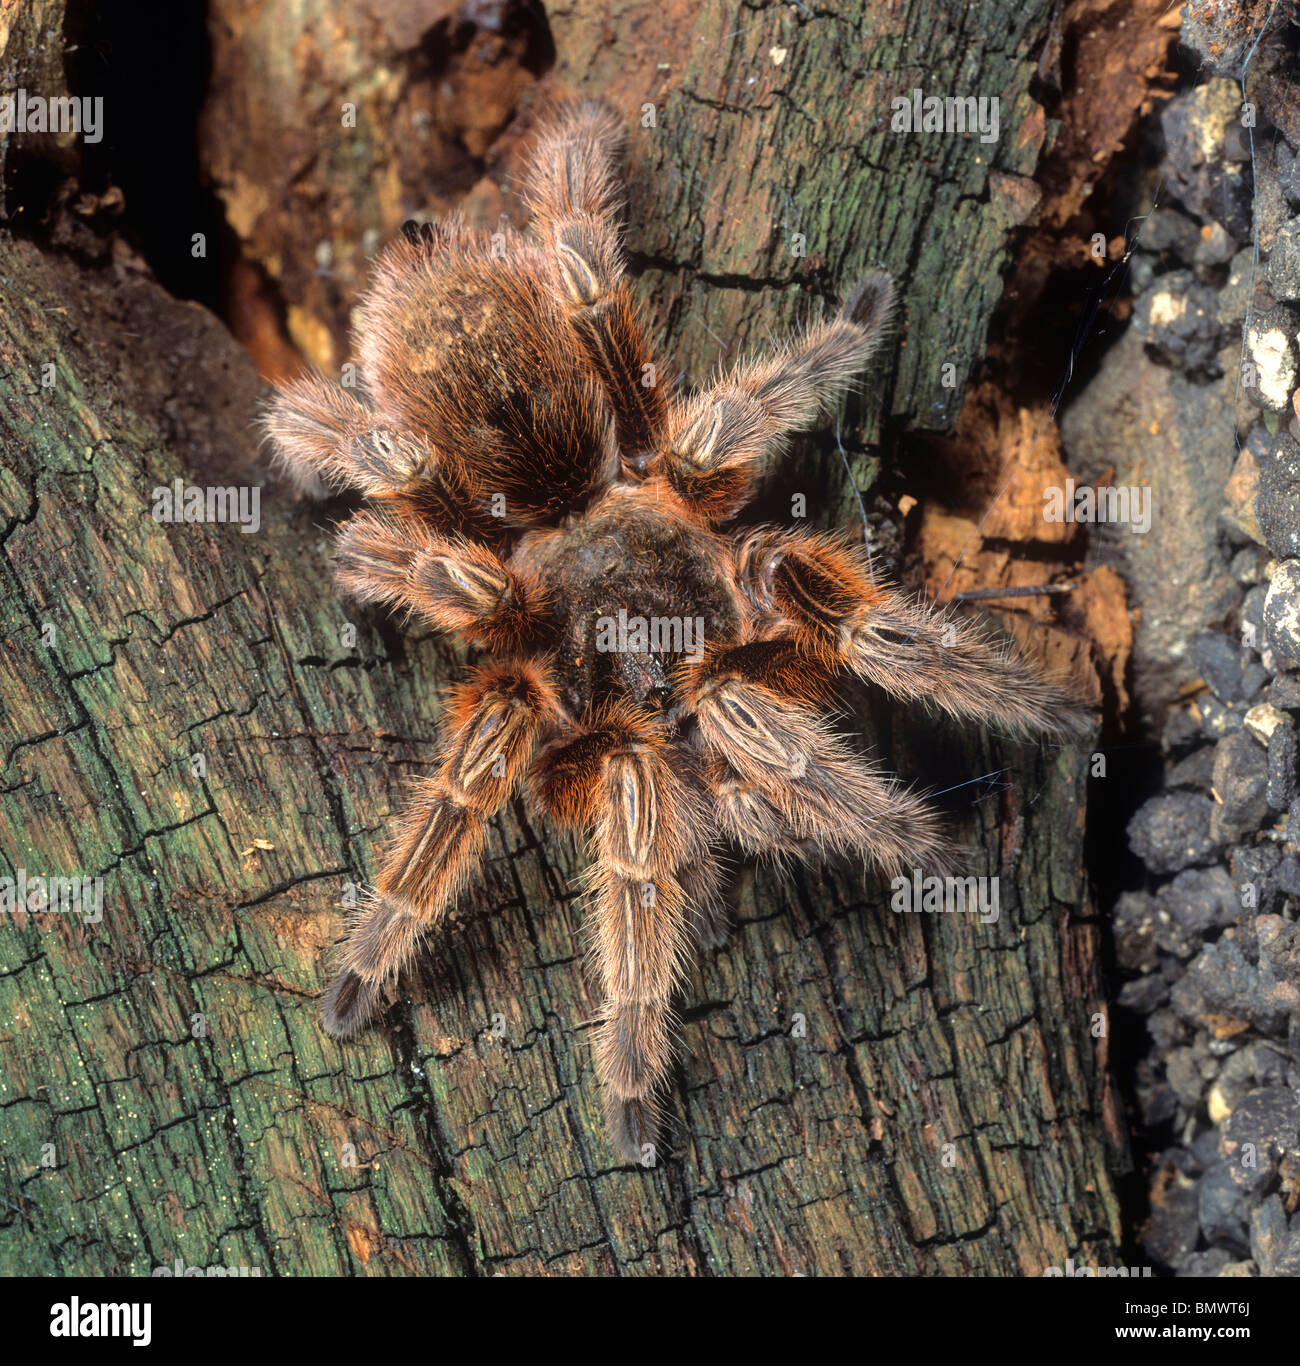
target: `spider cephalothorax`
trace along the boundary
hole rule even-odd
[[[835,537],[765,526],[728,530],[783,440],[835,401],[865,364],[889,318],[892,288],[883,272],[868,276],[837,315],[773,354],[739,365],[690,398],[670,397],[660,383],[623,273],[613,172],[619,130],[610,112],[588,103],[558,115],[536,141],[524,184],[536,237],[478,233],[457,222],[409,229],[382,257],[357,330],[368,403],[316,377],[280,390],[265,424],[284,461],[302,480],[360,489],[373,503],[343,526],[337,560],[340,585],[362,600],[410,610],[490,655],[453,700],[436,772],[416,785],[368,900],[353,920],[322,1014],[328,1032],[348,1036],[371,1020],[424,935],[439,924],[480,857],[489,821],[522,783],[557,824],[589,833],[592,962],[604,1002],[595,1048],[615,1142],[628,1160],[642,1159],[675,1040],[672,1006],[693,942],[720,941],[719,853],[727,845],[759,857],[860,856],[887,870],[936,864],[945,852],[938,821],[926,804],[864,761],[832,733],[823,709],[836,674],[855,674],[895,694],[1021,733],[1066,729],[1072,708],[1028,662],[963,622],[876,585],[856,549]]]

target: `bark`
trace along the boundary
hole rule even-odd
[[[369,877],[405,783],[433,764],[442,687],[458,666],[445,644],[349,610],[331,592],[327,527],[339,511],[296,503],[260,467],[249,425],[260,382],[251,363],[209,313],[172,299],[127,261],[97,274],[8,236],[0,238],[0,568],[6,668],[0,681],[0,874],[102,876],[104,916],[10,915],[0,925],[0,1062],[5,1163],[0,1270],[145,1273],[158,1264],[259,1266],[267,1273],[1037,1274],[1052,1264],[1121,1262],[1112,1169],[1125,1147],[1108,1077],[1098,945],[1082,864],[1086,755],[1012,746],[872,702],[877,742],[902,773],[940,789],[999,772],[1002,777],[947,794],[965,874],[1000,876],[1001,919],[893,915],[885,888],[849,869],[742,877],[733,940],[703,959],[684,998],[686,1050],[674,1081],[672,1147],[650,1171],[617,1168],[604,1138],[588,1040],[597,1002],[581,963],[580,857],[520,801],[498,822],[483,875],[380,1029],[340,1047],[318,1029],[314,1001],[346,888]],[[908,301],[898,343],[846,416],[843,441],[858,483],[871,482],[881,430],[949,424],[983,339],[1048,122],[1029,90],[1052,17],[1046,0],[951,6],[899,0],[810,18],[801,7],[716,9],[686,24],[672,6],[628,4],[550,11],[554,87],[612,93],[629,116],[654,103],[657,124],[630,139],[629,246],[665,357],[690,377],[796,326],[874,263],[896,271]],[[1000,141],[890,135],[888,98],[914,89],[1001,96]],[[856,507],[831,431],[805,442],[774,482],[775,507],[804,492],[815,521],[844,524]],[[180,478],[193,485],[264,484],[261,529],[154,521],[154,489]]]

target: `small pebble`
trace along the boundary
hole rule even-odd
[[[1255,453],[1259,471],[1255,507],[1256,518],[1269,550],[1275,555],[1283,558],[1300,554],[1300,446],[1288,432],[1281,431],[1271,438],[1262,423],[1253,429],[1246,446]]]
[[[1277,866],[1276,875],[1276,881],[1282,891],[1291,896],[1300,895],[1300,861],[1294,854],[1283,856]]]
[[[1265,285],[1274,299],[1291,301],[1300,299],[1300,220],[1293,219],[1279,230],[1263,274]]]
[[[1239,733],[1244,729],[1247,707],[1241,703],[1223,703],[1213,696],[1197,698],[1197,709],[1200,714],[1202,733],[1214,740],[1220,739],[1227,735]]]
[[[1195,751],[1174,765],[1167,774],[1165,781],[1166,787],[1172,788],[1183,787],[1195,788],[1208,794],[1213,784],[1213,775],[1215,756],[1215,745],[1209,744]]]
[[[1300,663],[1300,560],[1285,560],[1275,568],[1264,605],[1264,630],[1266,642],[1279,654],[1291,661]]]
[[[1232,1176],[1228,1161],[1221,1160],[1210,1167],[1199,1182],[1198,1215],[1202,1234],[1206,1242],[1232,1251],[1244,1256],[1249,1254],[1250,1242],[1246,1208],[1240,1198],[1239,1189]]]
[[[1192,642],[1192,655],[1199,672],[1214,693],[1221,701],[1228,702],[1246,700],[1243,688],[1241,650],[1238,641],[1222,632],[1205,632]]]
[[[1268,702],[1275,707],[1287,711],[1300,709],[1300,675],[1290,674],[1280,674],[1273,679],[1268,690]]]
[[[1207,231],[1201,236],[1193,253],[1193,262],[1199,266],[1221,265],[1230,261],[1238,250],[1238,244],[1219,223],[1210,223]]]
[[[1294,724],[1288,717],[1286,722],[1275,727],[1268,741],[1267,764],[1268,768],[1266,798],[1268,805],[1274,810],[1287,810],[1296,796],[1296,771],[1300,748]]]
[[[1243,721],[1245,730],[1261,744],[1267,746],[1272,736],[1277,729],[1289,723],[1285,713],[1269,701],[1252,707],[1244,714]]]
[[[1167,204],[1154,209],[1147,217],[1140,240],[1144,249],[1166,255],[1181,262],[1190,263],[1201,239],[1199,226],[1192,218]]]
[[[1238,899],[1244,908],[1267,914],[1275,911],[1282,894],[1278,881],[1278,869],[1283,855],[1275,844],[1268,844],[1243,846],[1233,850],[1229,856],[1229,865]]]
[[[1279,1196],[1275,1194],[1261,1203],[1251,1214],[1251,1254],[1265,1277],[1274,1275],[1277,1261],[1286,1250],[1290,1240],[1286,1215]]]
[[[1269,585],[1262,583],[1248,591],[1243,601],[1241,609],[1242,637],[1247,646],[1258,651],[1263,648],[1263,612]]]
[[[1150,351],[1167,363],[1187,372],[1205,371],[1215,365],[1224,339],[1224,330],[1219,318],[1217,291],[1199,283],[1190,271],[1180,270],[1157,276],[1149,287],[1134,303],[1132,325]]]
[[[1287,304],[1278,304],[1262,316],[1254,317],[1248,322],[1245,335],[1245,355],[1252,364],[1244,371],[1242,388],[1251,400],[1267,410],[1277,413],[1287,413],[1291,394],[1296,387],[1297,373],[1296,337],[1300,329],[1300,316]]]
[[[1157,966],[1158,958],[1155,941],[1156,925],[1153,898],[1146,891],[1130,891],[1120,895],[1112,912],[1116,955],[1120,966],[1128,971],[1149,973]]]
[[[1262,581],[1264,557],[1260,548],[1252,546],[1239,550],[1234,556],[1230,565],[1230,572],[1236,581],[1246,587]]]
[[[1125,983],[1120,989],[1116,997],[1118,1005],[1125,1009],[1131,1010],[1140,1015],[1149,1015],[1167,1000],[1169,992],[1168,985],[1159,974],[1150,973]]]
[[[1235,1184],[1241,1189],[1256,1190],[1267,1184],[1276,1174],[1278,1161],[1283,1154],[1300,1152],[1300,1102],[1289,1088],[1263,1087],[1251,1091],[1235,1108],[1223,1127],[1222,1149]]]
[[[1210,827],[1215,807],[1210,799],[1199,794],[1185,791],[1175,791],[1156,795],[1144,803],[1130,821],[1127,830],[1130,848],[1153,872],[1172,873],[1194,865],[1210,863],[1221,849],[1211,836]]]
[[[1241,911],[1232,880],[1226,868],[1218,866],[1208,869],[1186,869],[1159,889],[1154,898],[1154,936],[1156,944],[1167,952],[1184,959],[1192,957],[1200,948],[1209,931],[1234,924]]]

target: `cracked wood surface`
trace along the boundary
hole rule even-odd
[[[578,854],[518,802],[495,825],[485,872],[380,1029],[340,1047],[319,1031],[314,1004],[345,884],[369,876],[405,781],[431,767],[450,651],[345,608],[330,591],[327,528],[339,513],[289,500],[258,467],[247,423],[259,388],[249,363],[212,318],[128,274],[115,282],[0,237],[0,577],[5,667],[0,682],[0,873],[102,875],[104,920],[6,915],[0,925],[0,1270],[146,1273],[157,1264],[259,1266],[269,1273],[1035,1274],[1053,1263],[1118,1264],[1118,1212],[1107,1163],[1119,1128],[1091,1018],[1104,1008],[1082,862],[1083,756],[1015,749],[873,703],[864,723],[908,776],[941,788],[1014,765],[999,784],[962,788],[943,799],[969,855],[962,872],[1001,875],[1002,918],[895,916],[879,883],[840,869],[742,879],[733,940],[698,966],[685,997],[685,1049],[672,1094],[673,1150],[650,1172],[612,1166],[588,1045],[596,1001],[582,968]],[[902,349],[876,367],[888,410],[942,426],[954,397],[936,382],[940,359],[967,370],[977,355],[1009,243],[977,144],[893,139],[880,131],[884,78],[932,87],[1004,92],[1002,172],[1032,172],[1042,121],[1027,92],[1049,5],[938,7],[909,2],[800,25],[788,9],[706,12],[680,42],[655,131],[633,137],[629,244],[665,352],[698,380],[729,346],[758,345],[809,315],[804,277],[840,283],[874,262],[898,271],[910,298]],[[153,522],[152,489],[179,477],[192,484],[264,483],[261,530]],[[577,10],[551,12],[560,81],[599,91],[621,56]],[[819,521],[846,521],[851,507],[832,438],[810,440],[780,490],[806,489]],[[879,404],[857,402],[846,443],[865,481]],[[808,235],[809,258],[788,257],[784,213]],[[623,32],[644,6],[606,7]]]

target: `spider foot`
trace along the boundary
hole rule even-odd
[[[355,972],[345,969],[336,976],[322,997],[321,1020],[323,1029],[334,1038],[341,1039],[351,1037],[370,1023],[382,1005],[383,992],[380,983],[368,983]]]
[[[628,1099],[611,1098],[608,1105],[610,1135],[613,1144],[625,1162],[648,1168],[656,1164],[657,1137],[659,1129],[659,1116],[656,1105],[644,1098]]]

